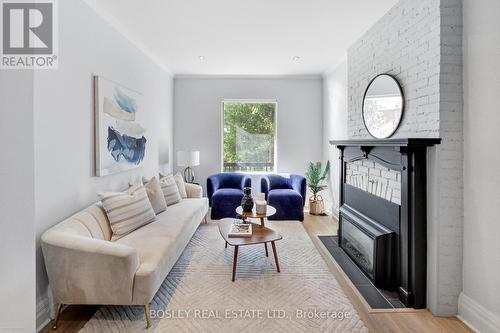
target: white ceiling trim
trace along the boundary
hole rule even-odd
[[[275,80],[283,79],[306,80],[311,80],[320,79],[324,78],[322,74],[295,75],[292,74],[288,75],[243,75],[225,75],[197,74],[178,74],[174,76],[174,79],[257,79],[255,80],[262,79],[277,79]]]
[[[175,77],[173,73],[160,58],[145,45],[142,42],[131,36],[130,32],[118,21],[115,18],[102,8],[98,6],[96,0],[83,0],[87,5],[105,21],[113,28],[123,36],[138,49],[158,66],[168,74],[173,77]]]
[[[344,56],[340,59],[332,66],[325,70],[321,76],[324,78],[328,76],[336,70],[337,68],[338,67],[345,62],[347,62],[347,51]]]

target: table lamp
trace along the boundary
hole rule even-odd
[[[193,183],[195,178],[194,172],[192,168],[193,166],[197,166],[200,164],[199,155],[200,151],[178,151],[177,156],[177,165],[185,168],[183,173],[185,182],[189,183]]]

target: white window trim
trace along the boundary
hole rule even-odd
[[[274,147],[274,162],[273,171],[236,171],[236,173],[239,173],[255,175],[272,174],[276,174],[278,165],[277,160],[277,154],[278,148],[277,144],[278,130],[278,99],[222,99],[220,103],[220,129],[219,133],[221,134],[220,141],[220,169],[222,173],[227,172],[224,169],[224,107],[224,103],[229,102],[243,103],[266,104],[272,103],[275,104],[275,124]]]

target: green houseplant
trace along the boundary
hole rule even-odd
[[[323,200],[322,196],[317,194],[327,188],[327,185],[325,181],[328,178],[330,170],[330,163],[328,160],[325,167],[323,171],[321,162],[315,162],[317,163],[310,162],[306,175],[307,181],[307,185],[313,195],[309,198],[310,214],[315,215],[321,215],[325,213]]]

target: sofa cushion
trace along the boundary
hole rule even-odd
[[[180,172],[178,172],[174,175],[174,179],[178,188],[181,198],[184,199],[188,197],[187,192],[186,184],[183,177]],[[167,176],[160,172],[159,174],[159,178],[161,179]]]
[[[188,197],[187,195],[185,182],[182,175],[181,176],[180,172],[177,172],[174,176],[174,178],[178,188],[182,199],[184,199]]]
[[[175,204],[182,200],[179,190],[173,175],[171,174],[170,174],[160,179],[160,184],[168,207]]]
[[[297,191],[289,189],[276,189],[270,191],[268,197],[268,204],[276,208],[277,211],[275,215],[269,217],[269,220],[298,220],[302,221],[304,217],[303,212],[303,200],[301,195]]]
[[[203,196],[203,189],[200,185],[189,183],[185,183],[186,192],[187,194],[187,198],[202,198]]]
[[[211,218],[214,219],[229,218],[233,218],[237,217],[236,209],[241,203],[241,201],[244,195],[243,191],[240,189],[235,189],[223,188],[215,191],[212,197],[212,203]]]
[[[280,200],[284,200],[288,199],[291,203],[299,202],[302,203],[302,198],[300,194],[294,190],[290,189],[274,189],[276,190],[271,190],[269,193],[269,197],[274,198],[280,198]]]
[[[207,198],[200,198],[198,199],[184,199],[177,204],[168,208],[166,211],[158,215],[155,223],[149,224],[118,240],[118,242],[135,248],[139,257],[140,265],[135,277],[133,299],[133,304],[144,304],[149,303],[156,292],[181,254],[187,244],[193,235],[208,210],[208,202]]]
[[[142,184],[131,186],[126,192],[101,192],[98,194],[101,199],[102,204],[106,212],[113,233],[112,240],[116,240],[126,235],[144,225],[154,221],[155,217],[155,213],[148,198],[145,188]]]
[[[142,180],[155,214],[158,214],[166,210],[167,206],[160,184],[156,177],[151,178],[149,181],[143,176]]]
[[[214,192],[213,197],[217,197],[236,198],[240,198],[241,201],[241,199],[244,194],[242,190],[241,189],[227,188],[223,188]]]

